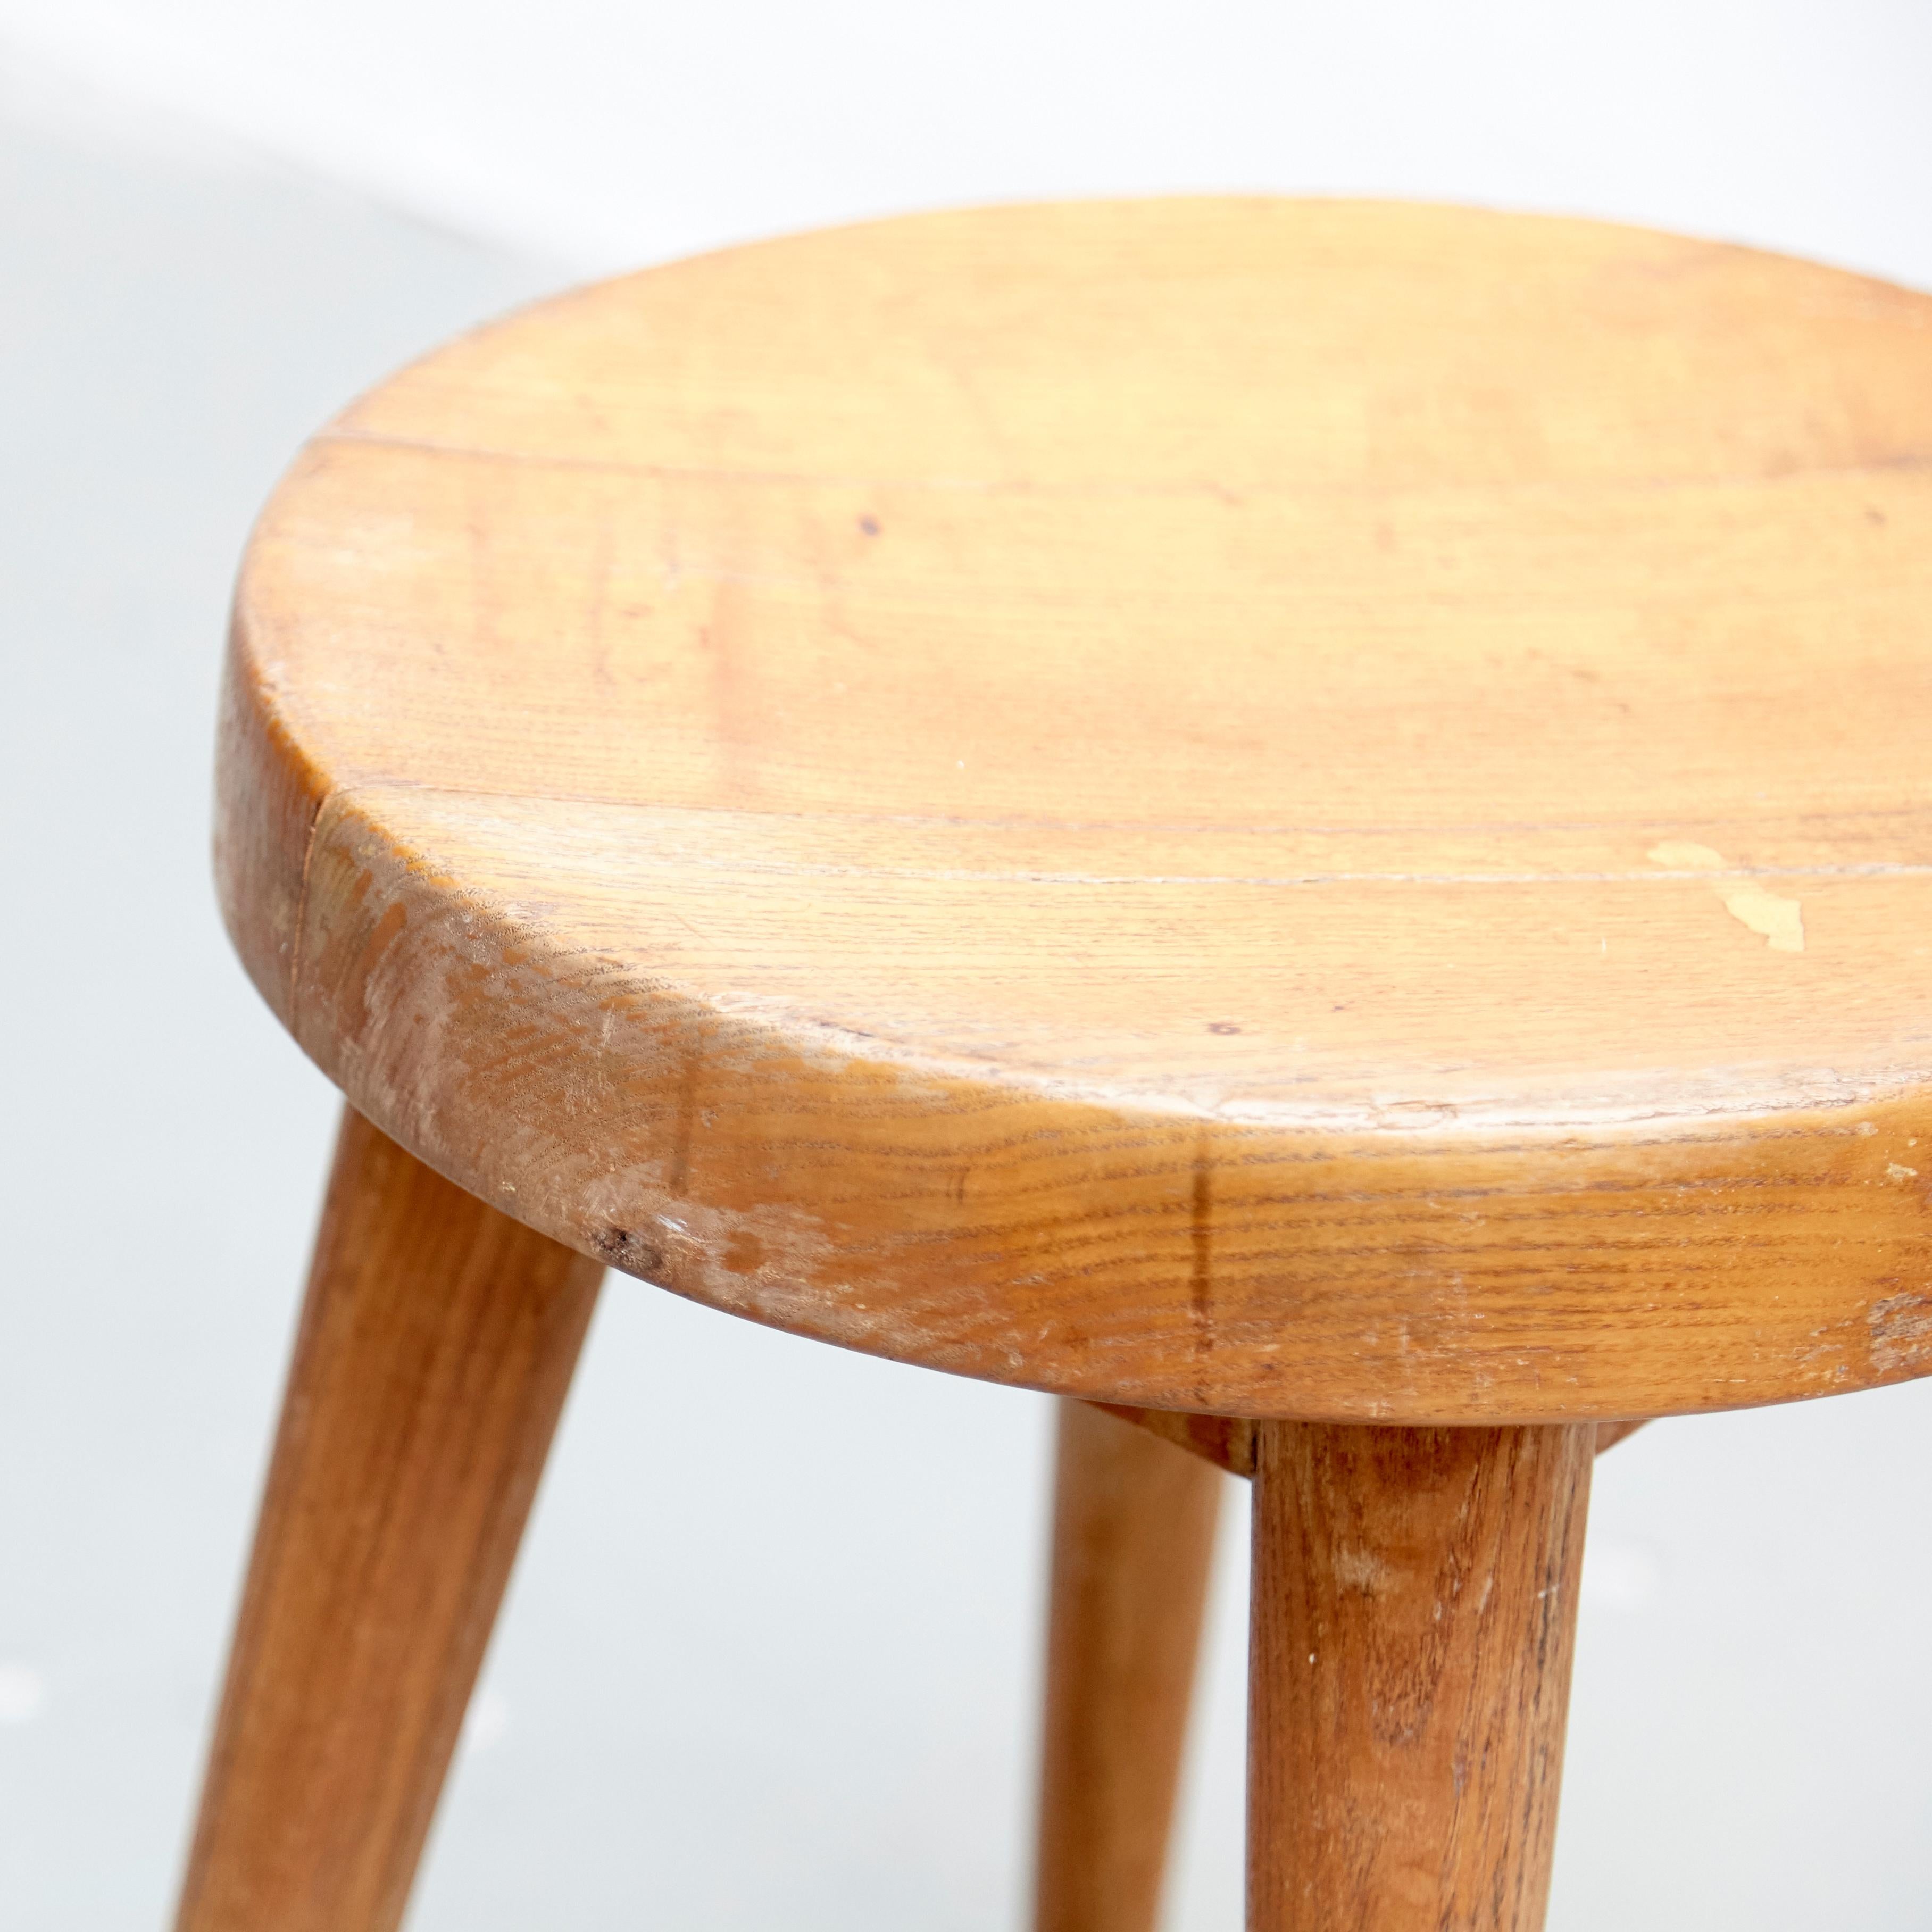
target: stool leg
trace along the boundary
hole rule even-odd
[[[592,1307],[602,1269],[446,1183],[351,1111],[339,1142],[230,1660],[178,1917],[178,1932],[392,1932],[398,1922]]]
[[[1250,1671],[1248,1932],[1540,1932],[1548,1891],[1594,1430],[1591,1426],[1400,1430],[1268,1422],[1257,1427]]]
[[[1151,1932],[1156,1922],[1223,1476],[1214,1466],[1080,1401],[1062,1400],[1059,1416],[1035,1918],[1036,1932]]]

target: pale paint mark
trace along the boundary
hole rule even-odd
[[[1888,1163],[1886,1172],[1888,1178],[1895,1180],[1916,1179],[1918,1176],[1918,1172],[1916,1168],[1896,1162]]]
[[[1800,902],[1774,892],[1752,880],[1738,883],[1717,884],[1714,889],[1729,912],[1752,931],[1766,938],[1770,950],[1796,952],[1805,950]],[[1666,840],[1652,847],[1646,855],[1652,862],[1670,870],[1718,872],[1730,870],[1722,855],[1713,848],[1694,842]]]
[[[1773,893],[1753,882],[1720,890],[1720,895],[1727,910],[1753,932],[1765,936],[1770,950],[1796,953],[1805,950],[1800,902]]]

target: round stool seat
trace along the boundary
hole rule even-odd
[[[1932,1370],[1932,301],[1825,268],[1600,224],[1441,209],[1258,200],[1034,207],[925,217],[740,249],[571,294],[466,338],[376,390],[311,442],[263,517],[238,591],[223,753],[220,867],[230,926],[261,992],[356,1108],[452,1180],[571,1246],[706,1303],[845,1346],[980,1376],[1159,1408],[1410,1423],[1634,1417],[1828,1394]]]

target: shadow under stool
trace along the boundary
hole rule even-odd
[[[1592,1455],[1637,1420],[1856,1390],[1932,1370],[1932,300],[1825,268],[1620,227],[1444,208],[1248,199],[1019,207],[914,218],[737,249],[571,293],[458,340],[356,402],[302,451],[252,538],[238,590],[221,737],[218,866],[229,928],[260,992],[348,1100],[181,1906],[181,1932],[387,1932],[397,1924],[604,1270],[841,1346],[1061,1396],[1036,1932],[1147,1932],[1154,1923],[1222,1466],[1254,1481],[1248,1856],[1250,1932],[1534,1932],[1544,1914]]]

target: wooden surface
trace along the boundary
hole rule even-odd
[[[1252,1478],[1255,1468],[1256,1444],[1259,1424],[1249,1419],[1107,1404],[1095,1404],[1103,1412],[1140,1428],[1234,1475]],[[1599,1454],[1624,1440],[1644,1425],[1640,1420],[1606,1421],[1595,1425],[1594,1451]]]
[[[601,1268],[456,1190],[351,1112],[345,1117],[214,1738],[176,1932],[392,1932],[398,1923],[595,1299]]]
[[[1034,1932],[1154,1932],[1197,1658],[1222,1479],[1210,1466],[1081,1402],[1060,1403]]]
[[[1101,1412],[1154,1436],[1234,1476],[1252,1478],[1256,1424],[1250,1419],[1108,1404],[1094,1404]]]
[[[1248,1932],[1540,1932],[1556,1815],[1594,1436],[1588,1426],[1414,1430],[1265,1423],[1257,1427],[1250,1690]]]
[[[1166,1409],[1408,1422],[1617,1418],[1807,1396],[1911,1377],[1932,1366],[1932,825],[1923,751],[1932,676],[1932,302],[1844,273],[1628,229],[1432,208],[1252,200],[1048,207],[932,216],[739,250],[565,296],[446,349],[357,403],[305,450],[260,523],[238,590],[224,741],[219,862],[231,930],[263,994],[358,1106],[435,1167],[562,1241],[694,1298],[812,1336],[973,1375]]]

